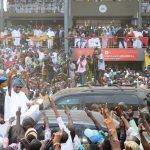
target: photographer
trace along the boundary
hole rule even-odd
[[[84,85],[85,79],[86,66],[87,62],[84,55],[80,55],[82,56],[78,59],[77,64],[78,66],[77,73],[79,73],[80,80],[80,84],[83,85]]]

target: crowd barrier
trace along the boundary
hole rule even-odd
[[[148,47],[148,37],[125,37],[109,36],[103,36],[87,37],[78,36],[74,37],[72,37],[74,36],[70,37],[65,38],[68,39],[69,43],[71,41],[74,41],[74,44],[70,46],[78,48],[84,48],[82,47],[78,47],[74,46],[76,45],[75,41],[78,40],[78,42],[83,42],[83,40],[85,45],[84,49],[85,48],[89,40],[93,38],[99,38],[100,40],[101,45],[102,45],[102,41],[103,39],[107,40],[107,48],[111,47],[115,47],[117,45],[117,41],[120,39],[123,39],[124,42],[126,42],[126,47],[132,47],[133,40],[138,39],[142,42],[143,46],[144,47]],[[4,41],[5,40],[12,42],[16,38],[26,39],[26,40],[30,39],[34,42],[44,42],[50,40],[48,39],[52,39],[54,43],[55,39],[59,39],[54,37],[50,38],[47,36],[38,37],[32,36],[27,36],[15,37],[15,38],[11,36],[0,36],[0,42]],[[91,48],[89,47],[87,46],[87,48]],[[62,38],[61,38],[62,40],[64,39]]]

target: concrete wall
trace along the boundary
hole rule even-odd
[[[136,17],[138,8],[138,5],[137,0],[131,0],[133,1],[125,2],[85,2],[78,2],[72,1],[72,16],[78,17],[83,16],[105,16],[109,17],[110,16],[114,17],[121,16],[129,16]],[[99,7],[101,4],[105,4],[107,7],[108,8],[106,13],[100,13],[99,8]]]

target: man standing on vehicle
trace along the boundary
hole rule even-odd
[[[98,48],[95,48],[92,56],[93,62],[93,71],[94,81],[96,85],[98,82],[98,75],[99,77],[98,72],[98,60],[97,56],[98,52]]]
[[[103,54],[102,54],[100,49],[98,49],[98,55],[97,56],[98,60],[98,64],[99,78],[99,82],[100,86],[103,86],[104,84],[104,79],[103,81],[105,70],[105,63]]]

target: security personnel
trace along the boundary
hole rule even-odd
[[[7,78],[3,76],[0,76],[0,124],[3,120],[4,112],[4,106],[5,96],[6,92],[4,91],[3,87],[5,87],[7,83],[6,80],[7,82]]]

